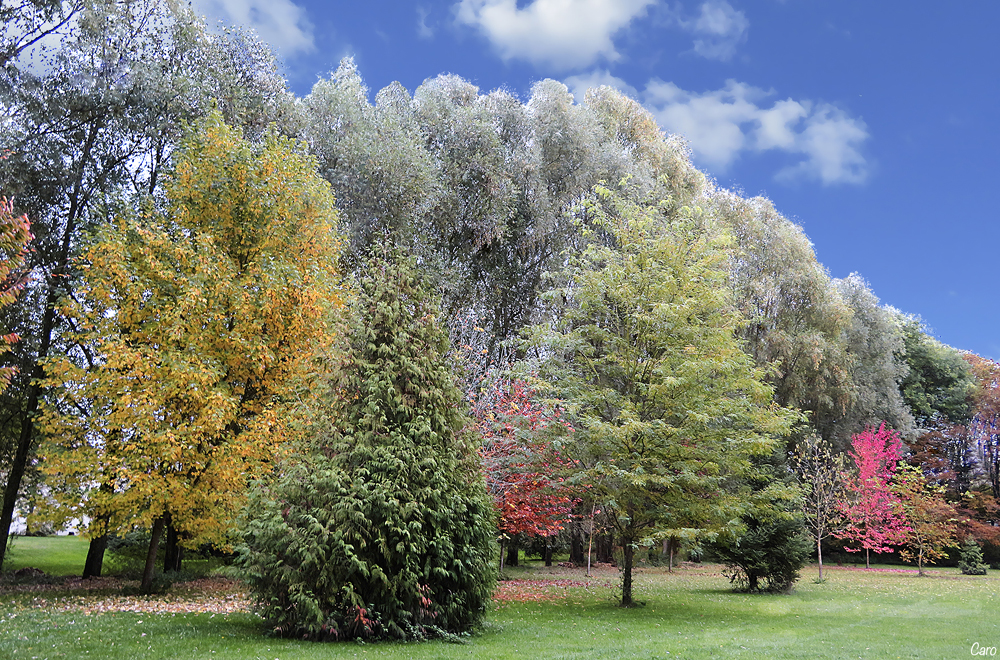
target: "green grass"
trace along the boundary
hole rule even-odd
[[[3,568],[5,572],[27,567],[37,568],[52,576],[65,576],[82,574],[89,546],[89,540],[78,536],[23,537],[19,536],[14,539],[13,548],[7,552]]]
[[[922,579],[911,574],[830,569],[827,582],[815,584],[816,570],[806,570],[793,595],[735,595],[724,578],[710,567],[681,570],[669,575],[662,569],[649,569],[640,576],[638,598],[646,600],[646,607],[624,610],[613,605],[607,587],[549,588],[558,600],[543,602],[509,602],[493,607],[483,632],[460,645],[436,641],[414,644],[323,644],[267,638],[253,615],[107,614],[58,613],[60,594],[0,595],[0,658],[197,658],[286,660],[320,658],[418,658],[423,659],[512,658],[732,658],[761,659],[810,658],[953,658],[969,656],[971,645],[1000,646],[1000,622],[996,615],[1000,601],[1000,574],[991,571],[986,577],[961,576],[955,569],[936,569],[933,575]],[[536,580],[553,577],[583,580],[583,572],[560,569],[512,569],[518,578]],[[615,573],[605,571],[597,581],[616,581]]]

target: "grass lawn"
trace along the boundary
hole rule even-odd
[[[462,643],[374,644],[323,644],[267,638],[257,618],[247,613],[220,614],[142,613],[84,614],[72,594],[47,592],[0,595],[0,658],[198,658],[282,660],[321,658],[664,658],[837,658],[953,658],[969,656],[971,645],[1000,646],[1000,574],[992,572],[985,577],[962,576],[954,569],[936,569],[925,579],[908,572],[829,568],[827,582],[815,585],[816,571],[807,568],[793,595],[771,596],[733,594],[715,565],[684,568],[667,575],[664,569],[645,569],[639,577],[637,598],[647,601],[645,607],[626,610],[613,606],[608,585],[617,582],[617,573],[606,569],[588,582],[582,569],[514,568],[514,581],[502,584],[501,597],[488,616],[484,632]]]
[[[3,567],[5,572],[27,567],[37,568],[49,575],[58,576],[78,575],[82,574],[89,546],[89,540],[79,536],[19,537],[14,538],[13,548],[7,552]]]

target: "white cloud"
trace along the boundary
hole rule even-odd
[[[781,170],[777,177],[784,179],[803,177],[816,179],[825,184],[864,182],[869,169],[861,149],[869,136],[865,123],[833,105],[803,100],[784,99],[766,105],[774,93],[731,80],[721,89],[700,94],[682,90],[673,83],[651,80],[641,97],[664,130],[682,135],[687,139],[697,159],[716,171],[724,171],[743,154],[775,150],[801,157],[798,162]]]
[[[282,55],[287,57],[313,51],[315,47],[312,25],[306,15],[305,10],[290,0],[193,0],[194,6],[200,11],[211,17],[228,23],[254,29],[262,39],[273,47]]]
[[[715,173],[723,173],[742,156],[772,151],[788,154],[794,161],[777,173],[776,178],[787,181],[802,178],[818,180],[824,184],[863,183],[868,175],[868,164],[862,150],[870,135],[863,120],[849,116],[845,111],[831,104],[789,99],[770,101],[776,93],[730,79],[722,89],[700,93],[683,90],[674,83],[654,79],[649,81],[644,90],[638,91],[606,71],[599,70],[585,75],[573,76],[565,81],[579,103],[586,88],[603,84],[610,85],[643,102],[664,130],[686,138],[697,161]]]
[[[418,36],[423,39],[431,39],[434,34],[433,29],[427,25],[427,19],[429,13],[427,9],[419,5],[416,10],[418,15],[417,28]]]
[[[598,70],[585,74],[570,76],[563,81],[573,95],[576,103],[580,104],[584,102],[586,91],[589,89],[606,85],[614,88],[637,100],[639,96],[638,91],[620,78],[614,76],[606,70]]]
[[[691,21],[684,21],[680,24],[695,35],[694,51],[705,58],[723,61],[732,59],[738,45],[746,40],[749,22],[744,13],[735,9],[725,0],[708,0],[701,5],[699,15]]]
[[[534,0],[524,8],[518,8],[516,0],[460,0],[455,6],[457,22],[475,27],[485,35],[504,60],[524,59],[538,66],[547,66],[562,70],[585,67],[602,58],[612,62],[620,58],[613,41],[613,36],[636,18],[645,14],[647,8],[656,0]]]

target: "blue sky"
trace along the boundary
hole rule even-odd
[[[442,0],[408,3],[379,0],[329,3],[318,0],[194,0],[195,8],[210,19],[252,27],[277,49],[294,92],[302,96],[344,56],[352,55],[373,93],[396,79],[412,92],[425,79],[441,73],[459,74],[487,91],[502,86],[526,99],[533,81],[554,77],[576,90],[595,82],[614,84],[647,105],[665,131],[686,136],[696,164],[724,186],[770,197],[781,212],[803,226],[819,257],[835,278],[859,271],[884,303],[921,316],[942,342],[1000,360],[1000,295],[994,254],[1000,233],[995,217],[1000,206],[1000,122],[1000,42],[995,35],[1000,2],[957,3],[790,0]]]

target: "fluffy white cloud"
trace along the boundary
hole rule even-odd
[[[608,70],[597,70],[590,73],[572,76],[563,80],[577,103],[583,103],[587,89],[606,85],[615,88],[633,98],[638,98],[638,91],[622,79],[614,76]]]
[[[664,130],[686,136],[697,159],[716,171],[724,171],[744,153],[775,150],[798,156],[798,162],[781,170],[777,177],[785,179],[803,177],[816,179],[825,184],[864,182],[869,169],[861,149],[869,136],[864,120],[851,117],[834,105],[803,100],[784,99],[768,104],[775,93],[731,80],[722,89],[698,94],[683,90],[672,83],[652,80],[641,97]]]
[[[735,54],[737,46],[746,40],[749,22],[744,13],[735,9],[725,0],[708,0],[701,5],[698,16],[690,20],[679,20],[680,25],[694,35],[694,51],[705,58],[723,61],[729,61]]]
[[[534,0],[524,8],[518,8],[516,0],[460,0],[455,6],[457,22],[477,28],[486,36],[503,59],[524,59],[536,65],[547,66],[562,70],[586,67],[601,58],[614,62],[620,57],[615,48],[612,37],[636,18],[645,14],[647,9],[656,0]]]
[[[652,79],[641,92],[605,70],[567,78],[565,82],[580,103],[587,88],[600,85],[610,85],[644,103],[665,131],[683,136],[687,139],[697,161],[715,173],[723,173],[743,155],[770,151],[785,152],[794,161],[775,175],[779,180],[814,179],[826,184],[865,182],[868,174],[868,164],[862,151],[869,136],[865,123],[831,104],[789,99],[771,101],[776,93],[729,79],[722,89],[701,93],[683,90],[674,83]]]
[[[273,47],[282,55],[287,57],[313,51],[315,47],[313,32],[313,27],[302,8],[290,0],[193,0],[194,8],[212,18],[222,20],[227,23],[254,29],[262,39]]]

